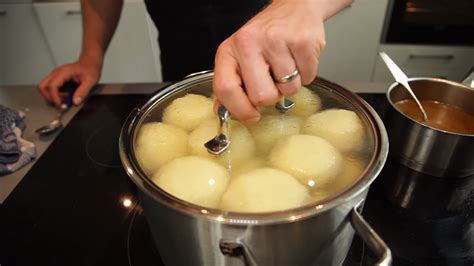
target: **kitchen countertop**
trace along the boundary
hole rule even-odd
[[[36,160],[30,163],[14,173],[0,177],[0,204],[2,204],[14,188],[22,179],[48,147],[60,133],[59,131],[47,137],[40,137],[33,131],[37,128],[48,123],[55,118],[58,111],[52,106],[48,105],[37,91],[36,86],[33,85],[29,86],[0,86],[0,104],[18,110],[26,112],[26,123],[27,127],[23,135],[24,139],[32,142],[36,145],[37,156]],[[98,85],[93,94],[147,94],[152,93],[165,86],[165,82],[156,84],[110,84]],[[377,92],[384,93],[390,84],[386,83],[352,83],[348,82],[339,84],[355,92],[360,93],[364,92],[371,93]],[[81,106],[73,106],[63,117],[62,124],[67,125],[77,112],[80,110]]]

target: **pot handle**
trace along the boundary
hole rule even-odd
[[[242,257],[245,266],[256,266],[258,265],[253,255],[244,243],[231,240],[221,240],[219,244],[220,249],[222,254],[226,256],[235,257]]]
[[[365,220],[360,213],[361,211],[364,200],[363,200],[354,207],[350,213],[350,222],[357,234],[361,237],[364,242],[379,258],[378,262],[374,265],[386,266],[390,266],[392,263],[392,256],[391,251],[384,241],[382,239],[372,228]]]

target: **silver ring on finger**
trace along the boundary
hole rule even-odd
[[[293,71],[293,72],[283,77],[276,79],[275,80],[276,84],[277,83],[283,84],[288,83],[294,80],[299,74],[299,72],[297,68]]]

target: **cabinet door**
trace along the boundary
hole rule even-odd
[[[54,66],[53,60],[50,52],[33,11],[32,4],[1,4],[0,9],[0,83],[3,85],[10,85],[37,84]]]
[[[161,81],[161,74],[159,60],[157,56],[157,40],[152,38],[150,34],[150,26],[144,3],[140,2],[125,2],[120,21],[105,57],[104,65],[100,82],[105,83],[144,82],[157,82]],[[54,57],[58,65],[75,61],[78,57],[80,53],[82,38],[82,27],[80,3],[55,3],[38,3],[34,4],[42,27],[52,51]]]
[[[382,31],[386,9],[388,4],[388,0],[355,0],[351,6],[342,11],[334,17],[325,22],[326,40],[327,45],[325,49],[322,53],[319,66],[318,75],[335,82],[367,82],[371,80],[373,67],[376,61],[377,51]]]

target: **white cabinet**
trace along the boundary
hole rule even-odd
[[[434,77],[447,79],[455,81],[459,81],[465,77],[474,66],[474,47],[444,46],[408,45],[393,45],[385,44],[380,46],[379,50],[386,52],[409,77]],[[374,81],[386,82],[387,81],[393,81],[393,78],[381,59],[379,57],[374,68]]]
[[[143,2],[125,2],[120,21],[106,55],[100,83],[147,82],[157,82],[162,81],[156,32],[150,27],[153,27],[148,16]],[[52,2],[50,3],[34,3],[42,27],[56,63],[58,65],[75,61],[80,54],[82,39],[82,27],[80,3],[64,3]]]
[[[54,66],[53,60],[39,26],[31,4],[25,3],[15,4],[0,4],[0,84],[4,85],[37,84]]]
[[[351,6],[342,11],[334,17],[330,19],[325,23],[326,35],[326,48],[321,55],[318,73],[318,76],[323,77],[335,82],[369,82],[372,78],[373,67],[376,61],[377,53],[383,27],[385,14],[387,9],[388,0],[355,0]]]

